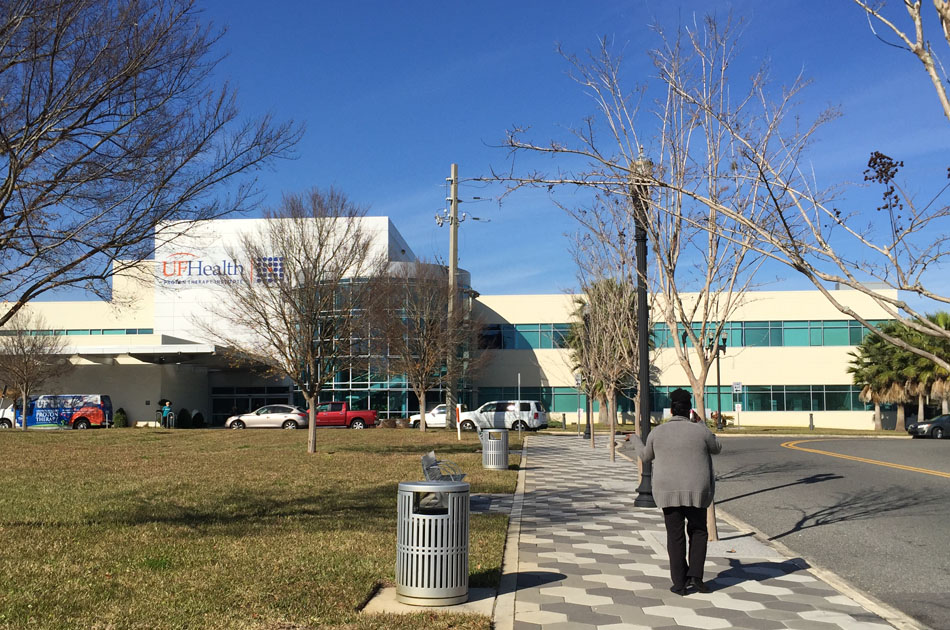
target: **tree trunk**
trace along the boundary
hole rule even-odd
[[[609,425],[610,440],[609,444],[610,454],[610,460],[615,462],[615,448],[616,426],[616,394],[612,389],[607,392],[608,403]]]
[[[419,430],[424,433],[427,429],[425,404],[426,398],[426,390],[413,390],[419,401],[419,411],[420,417],[419,426]],[[448,427],[449,410],[447,404],[446,409],[446,427]]]
[[[950,399],[946,398],[943,398],[941,402],[942,412],[942,414],[946,414],[950,413]]]
[[[895,431],[902,432],[906,432],[905,419],[905,409],[903,403],[897,403],[897,417],[896,422]]]
[[[595,435],[593,419],[593,395],[588,392],[586,404],[586,418],[590,427],[590,444],[591,448],[595,448]]]
[[[304,398],[308,406],[308,443],[307,452],[310,454],[314,454],[316,445],[316,404],[317,396],[304,394]]]
[[[708,540],[711,541],[715,541],[719,540],[716,513],[716,507],[715,502],[712,502],[707,511],[707,518]]]
[[[27,408],[28,394],[26,386],[21,386],[22,405],[21,410],[21,414],[22,430],[25,431],[27,430],[27,418],[28,406]]]
[[[875,431],[879,431],[883,430],[882,422],[881,407],[880,402],[874,402],[874,427]]]
[[[918,393],[918,409],[917,418],[918,422],[923,422],[925,419],[925,397],[923,393]]]

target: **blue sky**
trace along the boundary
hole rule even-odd
[[[218,49],[227,55],[215,72],[238,87],[242,111],[255,115],[268,112],[305,123],[307,130],[294,161],[281,161],[260,176],[267,203],[277,203],[282,192],[335,185],[375,215],[388,215],[419,257],[447,259],[449,231],[437,226],[433,216],[445,207],[445,182],[451,163],[458,163],[462,180],[508,167],[508,152],[497,147],[513,125],[531,125],[534,139],[552,138],[594,112],[592,102],[567,75],[568,65],[555,51],[556,44],[580,56],[606,35],[624,55],[631,84],[648,79],[653,69],[645,53],[658,42],[648,25],[657,19],[670,30],[713,7],[723,17],[729,10],[746,21],[743,49],[749,70],[767,56],[772,59],[774,79],[789,83],[799,72],[815,81],[802,97],[805,114],[833,104],[845,115],[824,129],[812,154],[815,173],[823,185],[860,180],[871,150],[880,150],[917,168],[922,192],[934,177],[945,178],[949,127],[916,57],[880,43],[871,33],[862,12],[849,0],[783,0],[722,2],[564,2],[556,0],[515,2],[261,2],[254,0],[198,0],[208,20],[227,29]],[[461,210],[491,222],[464,221],[459,230],[459,265],[472,273],[473,286],[482,293],[556,293],[572,288],[577,281],[565,234],[576,228],[544,192],[515,193],[504,201],[471,201],[473,196],[496,199],[501,190],[463,182]],[[778,268],[770,277],[782,280],[773,288],[808,288],[790,272]],[[855,192],[849,198],[855,203],[874,202],[877,194]],[[560,202],[571,203],[573,191],[557,192]]]

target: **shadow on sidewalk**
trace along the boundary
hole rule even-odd
[[[795,558],[779,562],[773,561],[743,562],[738,559],[729,559],[730,568],[721,572],[707,583],[712,591],[720,590],[743,582],[754,581],[760,582],[766,580],[780,577],[808,569],[810,565],[803,559]]]
[[[559,572],[545,571],[526,571],[516,573],[517,583],[517,590],[532,588],[565,580],[567,576]]]

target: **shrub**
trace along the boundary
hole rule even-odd
[[[175,420],[175,426],[178,428],[187,428],[191,427],[192,419],[190,411],[186,408],[182,408],[177,414]]]
[[[123,428],[128,427],[128,418],[124,408],[119,407],[115,412],[113,418],[113,426],[119,428]]]
[[[198,428],[204,427],[205,421],[202,413],[198,411],[191,419],[193,427]]]

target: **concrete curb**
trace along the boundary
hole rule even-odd
[[[512,630],[514,625],[517,582],[519,567],[519,557],[518,548],[520,537],[521,522],[527,465],[527,444],[528,440],[527,436],[523,438],[517,485],[512,504],[502,564],[502,574],[496,599],[492,618],[494,630]]]
[[[815,563],[812,559],[803,557],[780,542],[771,540],[762,532],[756,528],[717,507],[717,517],[727,522],[737,529],[751,532],[760,542],[775,549],[778,553],[791,560],[801,559],[804,563],[797,563],[804,569],[880,617],[900,630],[932,630],[928,627],[920,625],[917,621],[907,615],[854,586],[833,572]]]

